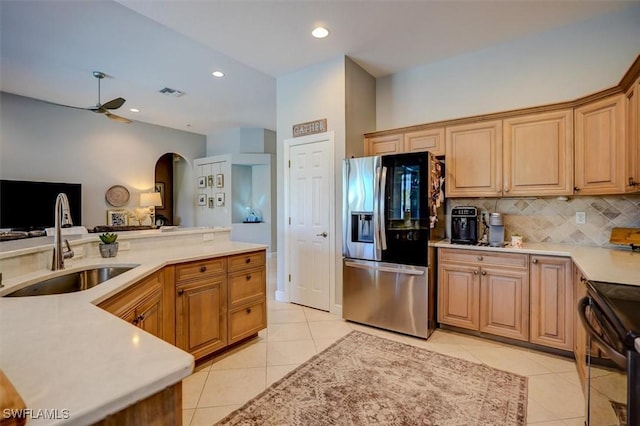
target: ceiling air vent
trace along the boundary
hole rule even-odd
[[[165,87],[161,89],[160,88],[159,93],[166,95],[166,96],[177,97],[184,95],[184,92],[166,87]]]

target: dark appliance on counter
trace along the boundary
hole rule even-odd
[[[578,306],[580,319],[586,330],[588,338],[587,347],[587,377],[586,424],[591,426],[610,425],[621,425],[636,426],[640,425],[640,286],[626,285],[594,281],[588,281],[587,286],[587,297],[581,299]],[[611,367],[594,375],[593,370],[600,359],[598,354],[593,352],[593,341],[610,361]]]
[[[441,163],[428,152],[382,156],[346,159],[343,165],[343,193],[344,197],[343,226],[343,317],[348,320],[420,337],[427,338],[435,327],[435,283],[430,282],[428,264],[430,227],[435,224],[436,206],[441,203]]]
[[[466,244],[475,245],[478,241],[478,212],[476,207],[457,207],[452,208],[451,217],[451,228],[450,233],[451,239],[451,243],[458,244]]]

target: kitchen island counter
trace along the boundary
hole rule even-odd
[[[78,249],[83,242],[84,256],[66,262],[66,272],[98,266],[115,265],[140,265],[91,289],[67,294],[25,297],[0,297],[0,366],[24,400],[31,416],[28,425],[61,424],[90,424],[178,383],[193,371],[194,357],[99,308],[97,304],[164,267],[172,264],[265,249],[265,245],[228,241],[229,230],[216,231],[215,240],[210,240],[211,230],[186,231],[191,241],[187,244],[178,233],[160,239],[156,233],[148,233],[149,238],[130,239],[130,250],[121,250],[116,258],[99,258],[93,242],[75,239],[73,248]],[[29,284],[61,273],[33,266],[33,260],[50,253],[50,248],[37,246],[4,251],[0,264],[0,272],[12,268],[0,292],[3,296]],[[19,255],[33,254],[21,269]]]

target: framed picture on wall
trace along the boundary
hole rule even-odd
[[[159,206],[156,206],[157,209],[163,209],[165,205],[165,183],[163,182],[156,182],[154,186],[154,188],[155,192],[159,192],[160,194],[161,203],[163,203]]]
[[[204,176],[199,176],[197,179],[197,187],[200,188],[205,188],[206,186],[206,177]]]
[[[207,199],[206,194],[199,194],[198,197],[198,205],[201,206],[205,206],[207,203]]]
[[[208,175],[207,178],[207,184],[209,187],[213,187],[214,183],[214,179],[213,175]]]
[[[216,193],[215,196],[215,202],[216,206],[221,207],[219,206],[224,206],[225,200],[225,193],[221,192],[222,193]]]
[[[217,188],[221,188],[224,187],[224,175],[222,174],[216,174],[216,186]]]
[[[107,213],[107,222],[106,220],[108,226],[128,226],[128,217],[129,215],[127,210],[108,210]]]

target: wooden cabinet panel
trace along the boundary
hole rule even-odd
[[[404,152],[421,152],[428,151],[434,155],[438,156],[445,155],[445,133],[444,128],[435,128],[437,129],[419,130],[421,131],[408,132],[404,134]]]
[[[165,312],[165,306],[163,298],[164,278],[163,271],[159,271],[100,303],[99,307],[148,332],[173,344],[173,328],[167,325],[171,312]]]
[[[573,195],[573,109],[559,111],[521,116],[504,120],[503,159],[504,186],[502,194],[511,196],[530,195],[540,196],[549,195]]]
[[[228,287],[229,285],[229,306],[233,307],[257,300],[262,300],[266,298],[266,273],[265,268],[256,268],[237,273],[229,274]]]
[[[252,268],[262,266],[264,266],[266,262],[266,254],[264,250],[262,251],[258,251],[234,255],[228,257],[228,264],[229,272],[239,271],[248,268]]]
[[[480,295],[479,290],[479,272],[477,266],[469,265],[453,264],[440,261],[438,271],[438,321],[450,325],[473,330],[479,330],[479,299]]]
[[[210,354],[219,349],[224,348],[227,344],[227,280],[225,275],[219,275],[214,277],[178,285],[176,287],[177,294],[176,299],[176,345],[182,349],[192,354],[197,359]]]
[[[629,90],[626,95],[626,106],[627,114],[626,121],[627,125],[626,130],[626,140],[627,144],[626,155],[626,166],[628,173],[625,189],[626,192],[631,192],[640,191],[640,79],[638,79]]]
[[[527,268],[529,260],[527,254],[511,253],[502,253],[479,250],[455,249],[439,249],[439,258],[441,262],[455,262],[470,263],[487,266],[501,266],[508,267]]]
[[[531,265],[531,342],[547,346],[570,351],[573,349],[573,324],[576,308],[573,293],[572,263],[570,259],[562,257],[532,256]]]
[[[219,274],[226,273],[227,265],[227,257],[218,257],[216,258],[185,263],[177,265],[175,269],[175,278],[176,282],[183,282],[195,279],[199,279]]]
[[[529,341],[529,279],[528,270],[508,269],[483,266],[481,270],[480,317],[479,331],[525,341]]]
[[[402,133],[382,136],[377,136],[365,139],[365,156],[386,155],[399,153],[403,152],[404,138]]]
[[[266,300],[263,300],[249,305],[230,310],[229,315],[229,343],[231,344],[257,333],[266,327]]]
[[[493,197],[500,196],[502,192],[502,121],[498,120],[448,127],[446,129],[446,183],[445,188],[447,197],[465,197],[488,196]]]
[[[625,186],[628,180],[625,164],[625,95],[617,95],[579,107],[575,109],[575,177],[576,193],[580,195],[595,194],[612,194],[625,192]]]

